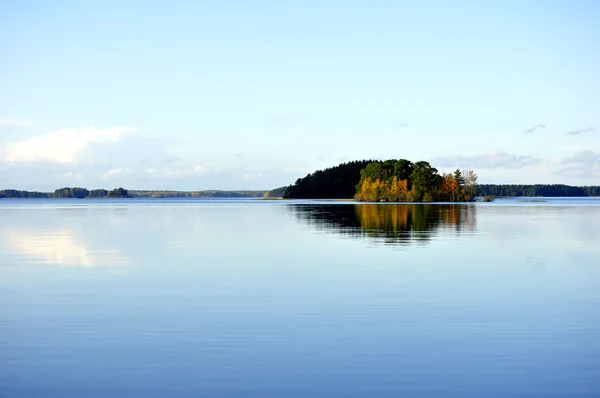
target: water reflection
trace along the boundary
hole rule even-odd
[[[385,244],[397,244],[402,245],[422,242],[426,242],[434,235],[441,231],[462,233],[476,230],[476,207],[472,205],[409,204],[377,204],[333,205],[304,205],[290,206],[291,211],[302,221],[316,230],[353,236],[359,238],[368,237]]]
[[[5,235],[5,241],[8,245],[8,250],[34,263],[40,263],[61,266],[93,267],[98,266],[119,266],[128,265],[129,261],[117,250],[102,248],[92,248],[85,238],[72,230],[66,229],[44,230],[21,229],[16,231],[8,231]]]

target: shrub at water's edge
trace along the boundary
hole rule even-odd
[[[264,198],[283,198],[288,188],[287,186],[283,186],[266,192],[263,194]]]

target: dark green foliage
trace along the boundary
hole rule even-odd
[[[600,186],[581,186],[583,187],[579,187],[585,192],[587,196],[592,196],[596,197],[600,196]]]
[[[413,163],[408,160],[404,159],[398,159],[394,164],[394,175],[400,180],[409,180],[412,173],[414,169]],[[410,185],[409,188],[410,190]]]
[[[27,191],[11,189],[5,190],[0,190],[0,198],[47,198],[51,196],[49,193]]]
[[[344,163],[337,166],[317,171],[297,180],[294,185],[289,186],[284,194],[283,198],[311,199],[334,198],[352,198],[356,192],[356,186],[360,180],[361,174],[361,170],[374,161],[370,160],[363,160]]]
[[[415,165],[407,159],[400,159],[398,160],[386,160],[385,162],[375,161],[368,164],[364,169],[360,171],[361,178],[360,182],[368,178],[372,180],[390,181],[395,175],[398,180],[405,180],[409,181],[409,190],[410,188],[410,181]],[[357,190],[360,184],[357,184]]]
[[[108,191],[105,189],[94,189],[89,192],[89,197],[92,198],[99,198],[108,196]]]
[[[130,197],[128,192],[126,189],[122,188],[117,188],[109,192],[107,196],[111,198],[126,198]]]
[[[479,184],[477,187],[477,196],[484,196],[509,197],[519,196],[532,197],[540,196],[551,197],[573,197],[600,196],[600,186],[584,186],[582,187],[557,184],[550,185],[546,184],[526,185],[505,184]]]
[[[89,192],[87,189],[78,187],[66,187],[59,189],[55,190],[53,197],[58,198],[84,198],[88,196]]]
[[[465,183],[465,179],[462,174],[462,173],[458,168],[454,173],[454,177],[457,181],[460,186],[463,186]]]
[[[423,161],[419,161],[414,164],[413,171],[410,176],[410,184],[419,194],[419,199],[429,192],[431,194],[440,188],[442,181],[442,177],[438,174],[438,170],[434,168],[427,162]]]

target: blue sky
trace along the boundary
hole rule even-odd
[[[593,1],[292,1],[34,1],[0,0],[0,188],[50,190],[62,186],[145,189],[267,189],[289,184],[312,171],[348,160],[371,158],[403,158],[429,161],[441,171],[472,167],[484,183],[539,183],[600,184],[600,3]]]

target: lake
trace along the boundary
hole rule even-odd
[[[209,200],[0,200],[0,397],[566,397],[600,397],[600,199],[550,199],[546,202],[523,202],[517,198],[462,205],[434,204],[403,205],[316,201]]]

